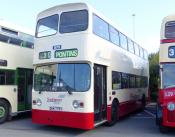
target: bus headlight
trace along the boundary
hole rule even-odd
[[[78,100],[74,100],[72,104],[75,109],[78,108],[84,108],[84,102]]]
[[[39,106],[43,105],[42,104],[42,101],[39,99],[36,100],[36,105]]]
[[[79,101],[75,100],[74,100],[72,104],[74,108],[78,108],[79,106]]]
[[[167,109],[170,111],[174,111],[175,109],[175,104],[171,102],[169,104],[168,102]]]

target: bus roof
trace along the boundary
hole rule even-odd
[[[84,3],[79,2],[81,3],[71,3],[63,4],[52,7],[40,12],[38,15],[38,17],[47,16],[46,14],[51,12],[52,13],[58,10],[59,8],[61,10],[65,10],[65,8],[68,9],[73,8],[77,9],[75,8],[83,7],[88,9],[89,5],[88,7],[88,4]]]
[[[116,24],[114,23],[109,19],[105,17],[102,13],[98,11],[94,8],[90,4],[82,2],[78,2],[80,3],[71,3],[63,4],[52,7],[40,12],[38,15],[38,17],[43,18],[41,17],[47,16],[46,14],[50,12],[53,13],[53,12],[58,10],[59,8],[62,12],[63,9],[63,11],[68,10],[71,8],[72,9],[81,8],[85,8],[92,11],[92,12],[96,14],[103,19],[112,25],[115,26],[125,34],[126,34],[128,33],[124,33],[126,32],[120,28],[122,27],[120,27]]]
[[[77,3],[71,3],[63,4],[52,7],[40,12],[37,17],[38,19],[46,17],[52,15],[54,13],[58,12],[58,8],[61,12],[64,11],[69,11],[70,9],[74,10],[75,8],[75,10],[80,9],[87,9],[93,13],[94,13],[101,18],[114,27],[122,33],[126,35],[127,37],[131,39],[136,43],[139,45],[141,45],[134,41],[136,40],[134,39],[125,31],[123,30],[125,29],[120,28],[122,27],[112,21],[108,18],[106,17],[100,12],[94,8],[90,4],[83,2],[79,2]],[[142,48],[147,52],[147,50],[140,46]]]
[[[170,14],[172,15],[169,15],[163,18],[165,19],[162,20],[175,20],[175,14]]]
[[[3,28],[8,28],[8,29],[16,31],[25,33],[33,36],[34,34],[34,32],[30,29],[28,29],[24,27],[11,23],[2,19],[0,19],[0,26],[5,27]]]

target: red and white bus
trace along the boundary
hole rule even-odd
[[[163,132],[168,131],[168,127],[175,127],[175,76],[174,78],[175,70],[175,15],[171,15],[164,18],[161,26],[161,30],[160,39],[161,37],[160,44],[160,51],[159,56],[160,70],[161,88],[159,92],[159,96],[157,106],[157,117],[156,119],[162,133]]]
[[[101,14],[87,4],[83,3],[73,3],[56,6],[48,9],[40,13],[37,18],[37,22],[35,38],[34,61],[35,70],[34,75],[34,87],[32,96],[33,100],[32,111],[32,121],[35,123],[69,127],[84,129],[91,129],[101,124],[106,123],[110,125],[115,124],[119,117],[129,113],[139,108],[144,107],[148,98],[148,89],[149,67],[147,51],[141,47],[123,33],[113,24]]]

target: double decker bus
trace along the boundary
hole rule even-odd
[[[32,84],[33,78],[33,39],[32,32],[29,30],[23,28],[5,21],[4,20],[0,20],[0,123],[2,123],[6,121],[7,120],[11,119],[11,117],[16,115],[20,112],[25,112],[23,111],[31,110]]]
[[[86,129],[91,129],[104,123],[111,125],[115,124],[119,117],[127,114],[139,108],[144,108],[145,105],[148,98],[148,86],[149,68],[147,51],[115,27],[115,25],[101,14],[86,3],[71,3],[52,7],[38,14],[34,45],[35,43],[34,54],[34,88],[32,92],[32,120],[34,123]]]
[[[161,84],[160,88],[158,101],[157,106],[157,113],[156,118],[158,126],[159,124],[160,130],[161,132],[165,132],[168,131],[168,127],[175,127],[175,76],[174,78],[175,70],[175,15],[171,15],[166,17],[165,17],[162,22],[160,36],[160,51],[159,55],[160,75]]]

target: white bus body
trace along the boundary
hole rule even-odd
[[[112,23],[91,7],[84,3],[75,3],[57,6],[44,11],[39,14],[37,20],[38,21],[36,33],[34,53],[34,63],[35,69],[34,88],[32,94],[33,103],[32,108],[32,119],[34,123],[63,126],[86,129],[91,129],[100,124],[107,122],[110,124],[114,124],[118,118],[118,117],[126,114],[138,108],[142,105],[145,105],[145,100],[148,99],[148,87],[149,67],[147,53],[145,50],[132,41],[133,47],[137,46],[138,53],[134,54],[133,49],[129,53],[129,48],[125,49],[120,46],[113,43],[103,35],[97,34],[94,26],[98,26],[98,22],[105,21],[111,28]],[[68,18],[70,13],[74,16],[78,15],[77,19],[86,20],[86,23],[82,24],[78,24],[80,31],[70,25],[66,28],[64,25],[67,16],[67,22],[75,22],[74,17]],[[60,17],[56,29],[46,33],[47,29],[41,29],[45,26],[49,27],[55,23],[48,21],[50,16],[52,21],[58,19],[58,15]],[[71,83],[70,80],[73,76],[75,82]],[[127,44],[130,39],[126,36]],[[129,79],[132,79],[131,82],[129,85]],[[97,19],[97,24],[93,23]],[[101,27],[102,31],[105,27]],[[136,82],[138,86],[136,87]]]
[[[0,123],[2,123],[10,117],[13,116],[22,111],[31,110],[31,94],[32,90],[33,64],[33,37],[29,31],[22,29],[21,28],[4,21],[0,21],[0,92]]]

